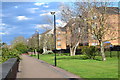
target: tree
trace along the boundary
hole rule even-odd
[[[69,23],[64,27],[66,27],[67,35],[65,36],[69,36],[67,38],[67,42],[70,47],[70,55],[73,56],[75,55],[77,47],[78,47],[78,45],[88,39],[86,38],[88,37],[85,37],[87,33],[87,27],[85,25],[87,24],[83,23],[82,17],[77,15],[75,15],[74,6],[62,6],[61,8],[62,20],[66,21],[67,22]]]
[[[7,44],[3,42],[0,43],[0,48],[7,46]]]
[[[17,36],[19,37],[15,37],[13,41],[11,41],[11,43],[13,46],[16,42],[17,43],[21,42],[26,44],[26,39],[22,36]]]
[[[46,33],[41,34],[40,41],[41,48],[42,48],[45,53],[47,50],[53,50],[54,48],[54,38],[53,33],[48,33],[53,30],[49,30],[45,32]]]
[[[117,15],[118,13],[118,8],[117,10],[115,8],[115,10],[110,7],[107,6],[111,5],[112,7],[112,4],[108,2],[91,2],[93,3],[88,3],[82,4],[84,3],[80,4],[83,6],[77,5],[79,6],[79,10],[83,10],[80,12],[84,13],[82,15],[83,19],[85,19],[85,20],[88,24],[89,26],[88,28],[89,30],[88,29],[89,33],[90,38],[91,36],[95,36],[94,37],[98,42],[100,46],[101,56],[102,56],[102,60],[105,61],[106,59],[104,51],[104,42],[107,41],[111,40],[111,39],[115,38],[116,32],[117,34],[117,29],[113,26],[110,20],[111,20],[110,17],[111,11],[113,14],[113,12],[115,13],[117,11]],[[110,36],[109,38],[106,36]]]
[[[71,6],[68,8],[68,6],[66,10],[68,11],[63,10],[62,12],[62,16],[64,13],[64,16],[68,16],[66,15],[69,14],[70,12],[70,14],[67,19],[75,17],[83,17],[81,18],[80,18],[82,23],[83,21],[86,25],[87,22],[87,25],[89,37],[94,36],[95,36],[96,39],[99,43],[101,52],[102,60],[104,61],[106,60],[104,51],[104,47],[103,45],[106,40],[107,42],[107,39],[105,39],[107,35],[111,35],[112,36],[111,38],[112,40],[115,36],[116,32],[115,32],[116,30],[114,26],[111,26],[110,20],[109,19],[110,17],[108,13],[109,13],[110,8],[108,7],[109,5],[112,6],[111,3],[107,2],[91,2],[87,1],[89,2],[76,2],[73,4],[74,6],[75,7]],[[115,12],[114,10],[111,11]],[[72,7],[74,8],[71,8]]]
[[[17,43],[12,47],[15,49],[19,51],[21,53],[19,54],[26,53],[28,50],[27,45],[23,44],[25,43],[20,42],[18,43]]]

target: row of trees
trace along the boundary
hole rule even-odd
[[[39,39],[38,38],[37,34],[35,33],[32,37],[27,40],[27,46],[28,46],[30,51],[39,50],[43,49],[43,52],[47,52],[45,51],[50,50],[52,51],[54,48],[54,41],[53,34],[48,34],[42,33],[44,34],[39,35]],[[39,45],[38,43],[38,39],[39,41]],[[39,48],[39,49],[38,50],[38,48]]]
[[[103,45],[105,41],[105,36],[110,35],[114,35],[111,39],[114,38],[115,35],[114,31],[116,31],[114,27],[110,26],[109,16],[108,12],[109,10],[108,6],[112,6],[112,4],[108,2],[89,2],[90,1],[88,0],[88,2],[78,2],[70,3],[70,6],[69,4],[63,5],[62,4],[60,11],[61,9],[61,12],[62,20],[67,22],[72,20],[73,21],[75,22],[73,24],[72,21],[70,25],[68,25],[69,31],[71,34],[69,42],[70,48],[71,57],[73,55],[75,55],[76,49],[80,43],[84,43],[85,39],[85,35],[89,35],[87,36],[90,40],[90,38],[88,37],[95,36],[96,40],[99,42],[101,55],[102,56],[102,60],[105,61],[106,59],[104,51],[104,47]],[[112,29],[112,33],[111,31]],[[78,31],[75,31],[76,30]]]

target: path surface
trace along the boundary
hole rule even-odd
[[[22,59],[19,65],[19,71],[17,75],[17,78],[78,78],[81,80],[83,79],[80,79],[79,77],[75,75],[64,70],[57,67],[55,67],[44,62],[45,61],[39,60],[37,59],[26,55],[22,55]]]

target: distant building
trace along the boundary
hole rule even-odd
[[[65,29],[61,27],[57,27],[56,30],[56,49],[58,50],[62,49],[66,49],[66,30]],[[51,35],[52,36],[53,36],[52,38],[53,40],[52,44],[54,44],[54,34],[54,29],[50,29],[52,30],[47,30],[47,31],[41,34],[41,36],[44,35],[47,37]],[[45,39],[47,40],[43,40],[45,41],[49,41],[49,39]],[[54,47],[54,45],[52,46]]]

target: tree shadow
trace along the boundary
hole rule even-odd
[[[89,59],[88,57],[82,56],[83,57],[79,56],[79,57],[74,56],[70,57],[69,56],[65,57],[57,58],[57,60],[69,60],[73,59],[76,60],[74,59],[79,60],[91,60],[102,61],[102,60],[97,58],[93,59]]]
[[[88,58],[76,57],[63,57],[61,58],[57,58],[57,60],[64,60],[64,59],[68,60],[75,59],[82,60],[86,60]]]

